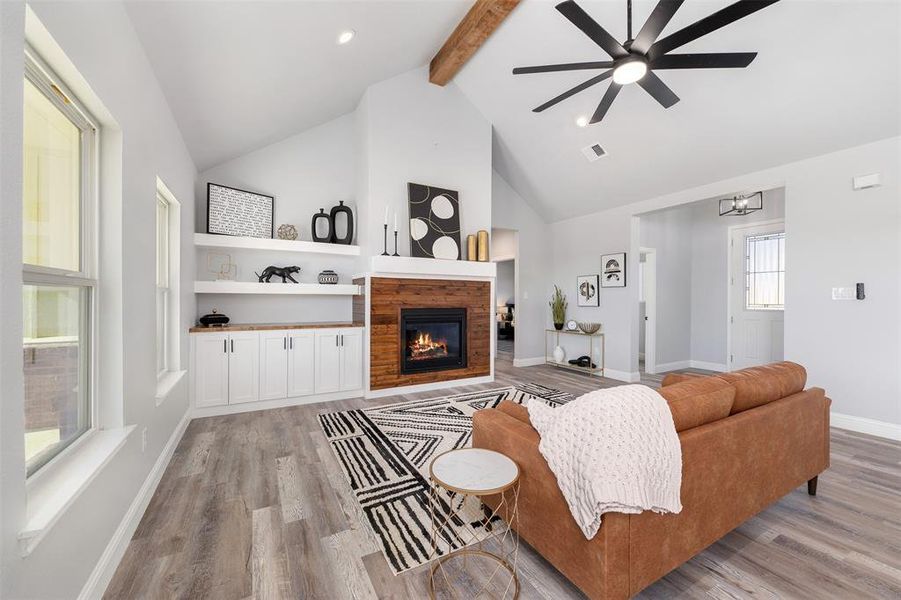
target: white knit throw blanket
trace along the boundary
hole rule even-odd
[[[682,508],[680,497],[682,466],[681,446],[667,401],[654,390],[642,385],[628,385],[593,391],[557,408],[552,408],[542,402],[528,402],[531,423],[541,436],[539,449],[555,476],[572,514],[587,539],[591,539],[599,530],[602,515],[607,512],[636,514],[646,510],[679,513]]]

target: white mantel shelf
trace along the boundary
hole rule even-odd
[[[438,277],[446,276],[451,277],[496,278],[496,264],[492,262],[460,261],[423,258],[383,256],[379,255],[371,257],[371,275],[396,275]]]
[[[240,282],[220,280],[216,281],[194,281],[194,292],[198,294],[253,294],[286,295],[354,296],[362,293],[359,285],[349,284],[275,283]]]
[[[350,256],[359,256],[361,252],[360,246],[295,240],[288,240],[265,238],[242,237],[212,234],[195,233],[194,239],[195,248],[217,248],[288,252],[311,253]]]

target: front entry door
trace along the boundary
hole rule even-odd
[[[783,360],[785,259],[785,240],[784,223],[779,222],[731,229],[730,245],[730,344],[729,369],[734,370]]]

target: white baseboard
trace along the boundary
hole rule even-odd
[[[659,363],[655,365],[655,370],[658,374],[676,370],[686,369],[691,368],[692,365],[690,360],[684,360],[680,361],[676,361],[667,363]]]
[[[116,530],[87,581],[78,596],[78,600],[98,600],[102,598],[121,560],[168,465],[175,450],[191,420],[191,413],[188,409],[177,425]]]
[[[348,391],[328,393],[271,400],[256,401],[243,403],[208,407],[195,407],[192,412],[192,418],[199,418],[232,414],[301,405],[364,397],[361,389]]]
[[[901,441],[901,424],[892,423],[861,417],[832,412],[830,414],[830,425],[833,427],[893,440],[897,441]]]
[[[527,367],[540,365],[545,364],[545,357],[538,356],[540,357],[522,358],[514,358],[513,363],[513,367]]]
[[[370,390],[366,392],[365,398],[377,398],[401,394],[416,393],[426,391],[432,391],[445,389],[459,386],[481,384],[494,382],[494,376],[484,376],[430,383],[376,390]]]
[[[629,383],[635,383],[640,382],[640,372],[629,372],[616,370],[608,368],[605,368],[602,376],[607,378]]]
[[[690,367],[696,369],[713,371],[718,372],[725,372],[729,370],[726,364],[717,363],[702,361],[690,360]]]

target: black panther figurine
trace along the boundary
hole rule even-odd
[[[281,277],[283,283],[287,283],[287,279],[295,283],[300,283],[292,277],[292,273],[299,273],[302,269],[297,266],[289,266],[280,268],[273,266],[269,266],[260,274],[255,272],[260,283],[270,283],[273,276],[277,276]]]

